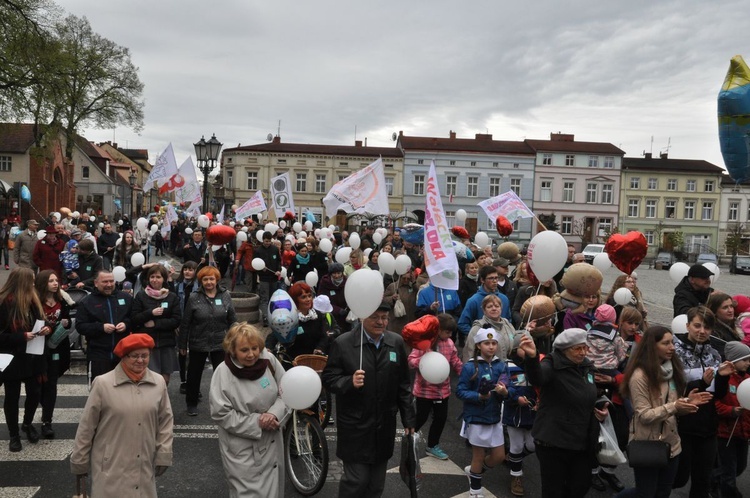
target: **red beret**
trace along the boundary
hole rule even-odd
[[[147,334],[139,333],[135,333],[127,336],[120,341],[116,346],[114,350],[114,354],[121,358],[130,352],[135,350],[144,348],[153,349],[155,346],[154,340]]]

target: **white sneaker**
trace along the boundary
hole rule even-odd
[[[485,496],[483,492],[483,488],[479,490],[475,490],[470,488],[469,492],[469,496],[475,498],[485,498]]]

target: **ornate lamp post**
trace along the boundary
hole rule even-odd
[[[131,172],[128,178],[131,190],[131,212],[130,217],[131,221],[135,220],[137,214],[135,204],[135,187],[137,179],[137,176],[134,169],[131,168]]]
[[[213,170],[223,144],[219,142],[214,133],[209,141],[205,141],[203,136],[194,146],[199,169],[203,174],[204,178],[203,185],[203,213],[208,212],[208,176]]]

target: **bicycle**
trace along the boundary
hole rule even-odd
[[[320,374],[325,366],[328,356],[316,354],[311,354],[299,355],[292,360],[282,345],[279,342],[275,347],[273,353],[279,360],[286,370],[295,366],[308,366]],[[333,405],[331,394],[323,386],[315,410],[317,414],[320,426],[324,429],[331,423]]]

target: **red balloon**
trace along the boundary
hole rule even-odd
[[[638,267],[645,257],[647,252],[647,242],[645,236],[640,232],[636,231],[632,231],[625,234],[615,234],[611,235],[606,244],[604,249],[613,264],[625,274],[629,275]]]
[[[211,212],[207,212],[206,215],[209,220],[213,221],[213,213]]]
[[[451,228],[451,232],[457,237],[461,238],[462,239],[467,239],[471,238],[466,228],[459,226],[455,226]]]
[[[213,245],[222,245],[231,242],[235,238],[236,234],[235,229],[227,225],[213,225],[207,229],[206,235],[209,242]]]
[[[438,334],[440,326],[437,317],[433,315],[424,315],[418,319],[405,325],[402,331],[402,336],[404,340],[410,347],[423,350],[429,350],[432,343]]]
[[[499,235],[503,237],[507,237],[512,234],[513,230],[513,226],[505,216],[499,215],[496,220],[496,227]]]
[[[283,218],[288,221],[292,220],[295,218],[295,214],[291,211],[286,211]]]

